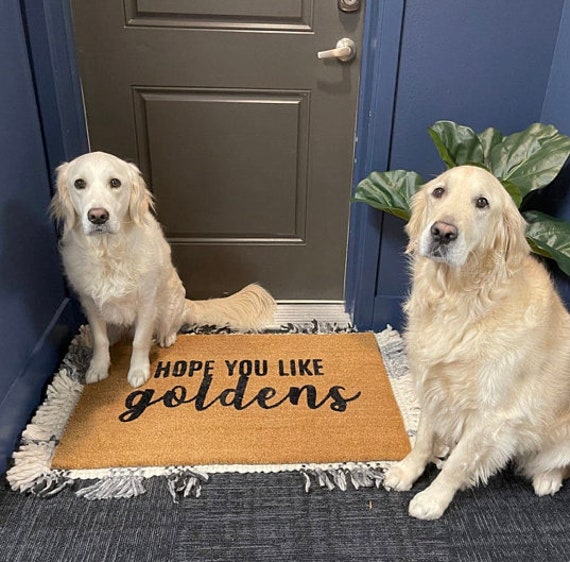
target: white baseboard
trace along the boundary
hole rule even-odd
[[[345,312],[345,308],[344,303],[334,302],[335,303],[321,302],[279,302],[277,308],[275,319],[277,325],[289,323],[299,323],[310,322],[314,320],[321,322],[325,322],[341,324],[351,324],[352,320],[349,314]]]

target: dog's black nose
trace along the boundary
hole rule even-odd
[[[458,234],[458,230],[456,226],[452,224],[441,221],[436,221],[432,226],[430,230],[433,240],[441,244],[448,244],[457,238]]]
[[[101,225],[106,223],[109,218],[109,214],[106,209],[102,208],[93,208],[88,211],[88,220],[92,223],[96,225]]]

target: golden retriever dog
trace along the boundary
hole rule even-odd
[[[83,155],[57,168],[56,192],[51,203],[51,214],[63,225],[60,249],[65,272],[71,286],[78,295],[91,329],[93,354],[86,376],[86,383],[94,383],[107,377],[110,364],[108,326],[134,330],[133,348],[127,380],[134,388],[144,384],[150,377],[149,353],[153,336],[159,345],[168,347],[174,343],[178,332],[184,324],[203,324],[228,325],[240,330],[257,330],[272,321],[275,305],[273,298],[260,286],[253,284],[228,297],[203,301],[185,300],[185,289],[171,261],[171,251],[159,224],[152,214],[153,200],[137,167],[110,154],[96,152]]]
[[[429,463],[449,452],[442,469],[431,485],[413,497],[408,512],[419,519],[436,519],[442,515],[458,490],[483,482],[512,460],[523,474],[531,479],[538,496],[557,493],[570,470],[570,317],[555,290],[544,267],[529,255],[530,250],[524,235],[525,223],[507,192],[493,175],[477,167],[461,166],[449,170],[427,184],[413,197],[411,218],[406,228],[409,238],[408,253],[412,254],[413,286],[405,311],[407,315],[406,347],[421,409],[421,417],[415,444],[410,454],[385,474],[385,488],[402,491],[409,490]]]

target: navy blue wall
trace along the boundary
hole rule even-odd
[[[439,0],[435,2],[408,0],[403,3],[395,101],[390,130],[380,118],[371,125],[379,139],[389,138],[389,156],[386,167],[378,166],[374,169],[413,169],[429,180],[444,169],[426,129],[437,120],[448,119],[468,125],[479,131],[492,125],[507,134],[523,129],[532,123],[546,118],[561,129],[570,123],[570,109],[564,106],[564,92],[570,81],[568,70],[564,69],[565,81],[554,77],[561,69],[551,67],[556,46],[562,10],[568,15],[564,0],[519,0],[515,2]],[[401,220],[386,215],[382,217],[375,294],[371,308],[372,322],[356,322],[362,328],[382,328],[388,323],[398,327],[402,326],[401,305],[408,288],[407,266],[403,253],[406,241]],[[564,65],[568,50],[560,43],[560,68]],[[550,93],[549,111],[543,109],[547,87]],[[378,65],[375,72],[382,76],[385,67]],[[570,43],[570,29],[565,31],[564,40]],[[356,182],[367,174],[362,171]],[[385,48],[379,41],[377,49]],[[391,24],[398,28],[398,21]]]
[[[55,229],[47,214],[51,191],[51,166],[46,141],[46,121],[41,119],[38,93],[35,87],[38,74],[51,75],[51,63],[31,65],[30,35],[26,14],[18,0],[4,0],[0,5],[0,165],[3,174],[0,189],[0,354],[3,363],[0,372],[0,474],[4,471],[8,457],[12,451],[19,435],[41,398],[44,388],[72,334],[75,319],[60,270]],[[63,146],[64,128],[48,134],[53,156],[58,146]],[[36,2],[36,15],[43,15],[42,2]],[[44,49],[43,55],[49,58],[50,51]],[[59,150],[59,157],[63,159],[65,151]]]

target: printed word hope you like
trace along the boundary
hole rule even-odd
[[[186,376],[191,377],[195,374],[212,375],[216,367],[215,360],[179,360],[175,361],[158,361],[153,378],[181,377]],[[278,359],[274,372],[281,376],[324,376],[322,359],[316,358],[308,359]],[[243,376],[265,376],[270,373],[269,368],[269,361],[265,359],[226,360],[224,364],[228,376],[238,375]]]

